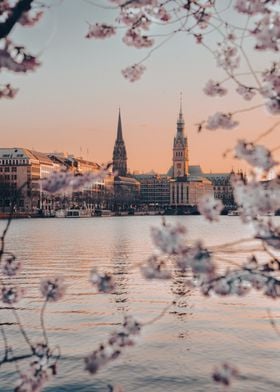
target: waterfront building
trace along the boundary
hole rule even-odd
[[[179,115],[177,122],[177,131],[173,143],[173,164],[167,174],[171,177],[170,184],[170,205],[174,208],[181,207],[179,208],[190,206],[197,206],[199,199],[206,194],[213,194],[213,187],[211,182],[205,177],[200,175],[192,174],[190,170],[189,162],[188,139],[184,132],[185,124],[182,111],[182,102],[181,100]]]
[[[144,174],[137,174],[133,176],[139,181],[140,185],[140,197],[139,202],[142,206],[145,205],[152,208],[159,207],[168,207],[170,200],[170,178],[166,175],[162,175],[154,173],[148,173]]]
[[[44,177],[48,176],[52,172],[57,169],[57,166],[44,154],[24,148],[0,148],[0,207],[3,212],[8,212],[12,202],[16,197],[16,208],[18,212],[30,212],[40,208],[42,201],[42,194],[39,180]]]
[[[127,166],[127,156],[125,144],[123,137],[122,123],[120,110],[119,110],[117,130],[117,135],[114,146],[113,153],[113,163],[114,185],[114,194],[113,203],[112,207],[116,210],[126,209],[139,202],[140,188],[140,183],[128,173]]]

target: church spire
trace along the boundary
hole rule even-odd
[[[180,93],[180,105],[179,116],[177,122],[177,134],[183,134],[184,128],[184,122],[182,108],[182,93]]]
[[[120,107],[119,110],[118,122],[117,133],[117,140],[119,141],[123,141],[122,129],[121,114]]]
[[[118,120],[117,131],[117,135],[114,147],[113,154],[113,171],[118,173],[119,176],[126,176],[127,174],[127,158],[126,149],[123,137],[122,130],[122,126],[120,108],[119,111]]]

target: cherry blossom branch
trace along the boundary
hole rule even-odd
[[[5,21],[0,23],[0,39],[2,39],[8,36],[12,30],[15,25],[19,20],[25,12],[29,11],[34,0],[19,0],[16,4],[11,10],[10,14],[9,15]]]

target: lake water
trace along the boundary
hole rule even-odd
[[[147,281],[142,278],[137,268],[131,266],[144,260],[151,254],[153,247],[150,238],[150,227],[161,224],[161,217],[142,217],[117,217],[82,219],[31,219],[13,221],[7,239],[7,249],[16,253],[26,266],[16,281],[26,289],[25,299],[20,303],[19,312],[25,326],[34,341],[40,340],[39,311],[42,301],[38,289],[40,278],[56,274],[64,275],[68,286],[64,299],[57,303],[48,303],[46,324],[51,345],[60,344],[63,356],[58,368],[58,376],[44,389],[50,392],[62,391],[107,392],[106,384],[121,384],[127,392],[137,391],[141,392],[182,391],[202,392],[221,390],[210,380],[214,366],[227,361],[237,366],[246,379],[234,382],[232,391],[280,391],[280,339],[269,324],[266,311],[269,306],[280,326],[280,302],[264,298],[256,291],[243,298],[203,297],[195,290],[185,295],[184,277],[178,276],[171,282]],[[126,349],[125,353],[95,376],[91,376],[84,371],[83,356],[98,347],[122,321],[125,314],[131,314],[144,323],[159,314],[164,307],[179,295],[181,296],[179,304],[169,310],[167,314],[156,323],[145,327],[135,346]],[[250,229],[241,225],[238,217],[222,217],[219,223],[210,226],[201,216],[167,217],[170,222],[180,221],[186,225],[191,239],[203,238],[206,245],[219,244],[248,236]],[[89,282],[89,272],[94,267],[114,272],[117,285],[116,293],[107,295],[97,294]],[[5,364],[0,370],[0,392],[12,391],[15,379],[14,366]],[[6,330],[16,353],[20,353],[24,346],[13,325]],[[12,315],[2,306],[1,322],[14,322]],[[240,260],[244,255],[232,255],[234,261]],[[0,229],[5,226],[2,220]]]

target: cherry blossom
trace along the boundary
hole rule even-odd
[[[40,290],[42,295],[46,300],[47,301],[51,302],[55,302],[61,299],[64,295],[66,290],[66,286],[64,282],[64,278],[60,276],[56,276],[56,277],[47,278],[43,278],[41,281],[40,286]]]
[[[257,41],[256,45],[256,49],[261,50],[265,50],[269,49],[275,51],[279,51],[280,47],[279,45],[280,37],[280,17],[279,12],[273,12],[275,13],[270,13],[263,15],[261,20],[257,22],[256,27],[252,32],[255,37]]]
[[[216,55],[217,61],[217,65],[230,72],[231,72],[238,68],[240,63],[240,57],[239,57],[237,48],[233,46],[228,45],[224,44],[226,45],[221,45],[219,49],[217,50]]]
[[[9,84],[6,85],[0,88],[0,99],[2,98],[6,98],[11,99],[15,97],[18,92],[18,89],[14,88]]]
[[[12,286],[8,287],[4,286],[1,290],[1,298],[2,302],[8,304],[12,305],[18,302],[22,297],[24,293],[24,290],[17,286]]]
[[[209,117],[208,117],[207,121],[206,128],[210,130],[215,130],[219,128],[228,129],[232,129],[236,127],[239,123],[235,120],[233,120],[232,116],[229,112],[228,114],[220,112],[218,112],[213,115]]]
[[[110,37],[117,33],[115,27],[108,25],[104,23],[103,24],[97,23],[95,24],[90,26],[89,31],[86,36],[86,38],[93,38],[102,39]]]
[[[21,262],[17,260],[15,256],[14,255],[10,255],[3,260],[1,265],[2,273],[7,276],[14,276],[21,270],[22,266]]]
[[[252,221],[260,215],[270,213],[271,211],[275,211],[280,208],[280,186],[278,178],[276,178],[267,184],[255,180],[255,179],[247,183],[242,179],[237,176],[232,178],[232,182],[234,189],[234,196],[237,203],[239,207],[241,218],[244,222]]]
[[[133,82],[140,79],[146,68],[144,65],[140,64],[135,64],[135,65],[128,67],[123,70],[122,71],[123,76],[131,82]]]
[[[40,65],[39,61],[35,57],[31,55],[26,52],[24,47],[19,46],[15,46],[10,40],[6,40],[4,46],[5,47],[0,48],[0,70],[5,69],[12,71],[16,73],[25,73],[30,71],[34,71]]]
[[[219,220],[219,216],[224,207],[222,202],[220,200],[216,199],[215,199],[213,195],[206,195],[199,199],[198,208],[199,212],[208,220],[211,222]]]
[[[161,252],[169,254],[180,254],[186,247],[186,235],[187,231],[184,225],[179,224],[173,225],[163,222],[161,228],[155,227],[151,227],[151,236],[154,244]]]
[[[153,254],[142,267],[141,265],[141,271],[143,275],[146,279],[170,279],[172,275],[171,276],[171,272],[167,269],[165,261],[161,259],[158,256],[154,255]]]
[[[233,366],[227,363],[225,363],[220,366],[215,368],[213,372],[212,377],[214,381],[221,384],[225,386],[229,386],[234,378],[237,378],[239,375],[239,371]]]
[[[126,45],[135,47],[136,48],[144,48],[151,47],[155,41],[147,36],[143,35],[142,35],[138,29],[133,28],[128,30],[123,38],[123,41]]]
[[[210,252],[204,247],[201,241],[197,241],[194,245],[188,247],[177,257],[176,262],[177,267],[183,271],[190,269],[194,275],[207,275],[208,279],[212,278],[216,268],[211,256]]]
[[[68,171],[53,172],[46,178],[42,180],[42,190],[51,193],[56,193],[65,192],[69,190],[76,191],[90,184],[95,183],[104,179],[108,175],[111,164],[105,166],[101,166],[97,172],[75,173]]]
[[[112,275],[108,273],[99,273],[96,268],[91,271],[90,281],[93,285],[97,287],[98,291],[104,293],[109,293],[115,290],[115,283]]]
[[[209,80],[203,90],[206,95],[211,96],[221,96],[221,97],[227,94],[227,89],[221,86],[219,82],[216,82],[212,80]]]
[[[109,336],[108,340],[105,344],[101,344],[98,349],[94,350],[92,353],[85,357],[85,370],[94,375],[99,369],[118,357],[122,352],[123,348],[127,346],[132,346],[134,343],[134,336],[139,334],[141,330],[141,324],[135,320],[132,316],[125,316],[124,321],[119,331],[115,331]]]
[[[235,3],[235,7],[238,12],[243,13],[250,15],[254,15],[258,13],[264,13],[269,10],[268,9],[269,3],[273,4],[278,0],[273,0],[268,2],[264,0],[236,0]]]
[[[23,26],[33,27],[36,23],[40,21],[44,13],[43,11],[38,11],[33,13],[29,12],[25,12],[21,17],[19,20],[19,24]]]
[[[252,88],[241,85],[239,85],[236,90],[237,93],[241,95],[244,99],[244,100],[248,101],[252,100],[252,98],[256,95],[256,91]]]
[[[265,171],[268,171],[278,163],[274,160],[270,151],[264,146],[246,142],[245,140],[239,140],[235,148],[235,153],[237,158],[246,160],[248,163],[254,167],[259,168]]]

